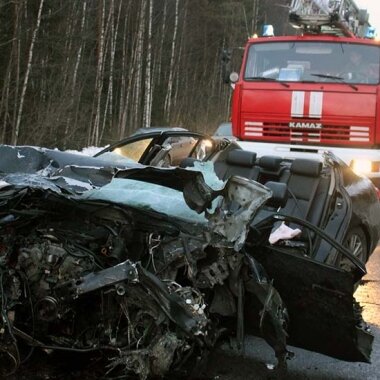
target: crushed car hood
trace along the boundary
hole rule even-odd
[[[69,197],[77,202],[101,201],[110,204],[117,204],[143,212],[155,213],[170,219],[188,230],[190,225],[194,233],[202,233],[207,240],[223,246],[234,246],[237,251],[243,246],[249,227],[249,223],[258,209],[270,196],[271,192],[261,184],[240,178],[233,177],[225,183],[218,179],[210,162],[198,165],[192,171],[179,168],[169,169],[162,169],[135,164],[126,161],[125,165],[112,166],[112,162],[90,157],[41,148],[0,146],[0,171],[1,187],[38,189],[51,191],[62,197]]]

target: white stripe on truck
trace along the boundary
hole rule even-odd
[[[309,117],[312,118],[318,118],[318,119],[322,117],[323,99],[323,93],[321,92],[311,92],[310,94],[310,98]]]
[[[293,91],[292,95],[291,112],[291,116],[294,117],[303,117],[304,115],[305,91]]]

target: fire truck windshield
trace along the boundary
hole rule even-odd
[[[249,47],[243,80],[250,81],[266,81],[271,80],[276,81],[317,82],[326,82],[337,83],[337,81],[354,84],[378,84],[380,69],[380,47],[375,45],[355,44],[336,42],[266,42],[254,43]]]

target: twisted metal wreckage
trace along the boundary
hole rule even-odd
[[[100,352],[110,360],[105,373],[137,373],[141,379],[173,373],[192,375],[215,346],[226,337],[234,335],[242,346],[245,333],[258,331],[273,348],[278,360],[278,368],[283,369],[290,354],[286,347],[288,336],[290,343],[347,360],[369,362],[372,339],[353,297],[354,282],[364,274],[363,267],[352,259],[355,269],[350,273],[314,261],[303,255],[292,255],[268,248],[268,222],[262,222],[263,228],[250,229],[250,221],[261,205],[271,197],[271,191],[262,185],[239,177],[232,177],[225,183],[218,180],[210,167],[204,164],[202,170],[166,169],[139,166],[117,169],[99,160],[31,147],[1,147],[0,216],[0,295],[1,299],[0,350],[2,375],[14,373],[36,348],[69,351],[80,353]],[[351,256],[344,248],[331,241],[346,255]]]

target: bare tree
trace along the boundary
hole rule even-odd
[[[134,79],[135,79],[133,93],[133,105],[132,124],[136,127],[140,125],[141,98],[142,92],[142,74],[144,51],[144,39],[146,20],[145,18],[146,14],[146,0],[141,0],[138,33],[136,51],[136,59],[134,62],[134,74],[135,72]]]
[[[81,39],[76,55],[73,73],[71,85],[70,102],[70,110],[72,111],[73,107],[75,103],[75,91],[77,84],[77,80],[79,67],[82,57],[82,53],[85,46],[85,42]],[[69,112],[67,117],[65,129],[64,134],[64,143],[63,147],[66,148],[68,141],[70,127],[73,127],[71,123],[72,123],[72,112]],[[85,25],[86,15],[87,2],[88,1],[84,0],[82,6],[82,13],[80,25],[80,35],[83,35]],[[77,102],[80,99],[76,99]]]
[[[165,100],[165,116],[167,120],[170,120],[171,107],[172,103],[173,79],[174,80],[175,59],[175,55],[177,40],[178,27],[179,11],[178,9],[179,5],[179,0],[175,0],[175,15],[174,26],[173,39],[171,47],[171,55],[169,71],[169,76],[166,95]]]
[[[116,20],[116,25],[114,18],[114,0],[111,0],[110,4],[111,24],[110,42],[111,40],[110,49],[109,77],[109,78],[106,102],[104,109],[104,113],[100,139],[102,139],[104,134],[105,129],[107,122],[112,126],[113,120],[113,89],[115,57],[116,51],[116,46],[118,33],[121,14],[121,9],[122,3],[120,0]]]
[[[3,115],[3,124],[1,136],[1,142],[5,143],[7,136],[7,125],[15,126],[17,111],[15,106],[14,109],[12,118],[11,111],[9,108],[10,98],[11,91],[14,95],[14,99],[18,98],[19,89],[20,67],[20,40],[21,16],[23,3],[19,1],[15,1],[13,5],[13,24],[12,22],[13,30],[11,44],[11,49],[5,74],[2,89],[2,94],[0,104],[0,115]],[[12,84],[12,73],[15,77]],[[13,74],[14,68],[15,66],[15,74]]]
[[[21,95],[17,116],[16,124],[12,136],[12,144],[16,145],[18,141],[18,135],[19,137],[21,119],[22,115],[25,96],[28,84],[29,76],[32,66],[33,55],[34,47],[38,31],[40,26],[42,11],[44,3],[44,0],[40,0],[37,18],[36,25],[33,31],[31,42],[29,49],[27,67],[24,79]]]
[[[91,144],[97,145],[99,141],[100,127],[101,108],[101,104],[103,85],[104,53],[105,54],[104,48],[105,46],[105,0],[99,0],[100,5],[98,9],[98,38],[97,61],[97,66],[95,84],[94,112],[94,117],[91,121],[89,132],[90,131],[88,138],[88,144],[93,145]]]
[[[162,59],[164,47],[164,43],[166,31],[167,13],[167,0],[164,0],[164,2],[162,14],[162,21],[161,26],[159,31],[160,39],[158,54],[158,60],[156,73],[156,77],[159,81],[160,80],[162,67]]]
[[[145,93],[143,117],[143,127],[150,127],[151,125],[152,100],[153,96],[152,83],[152,29],[153,5],[153,0],[148,0],[149,2],[148,28],[148,40],[146,56],[145,81]]]

